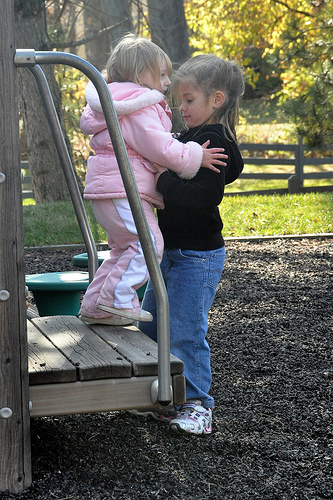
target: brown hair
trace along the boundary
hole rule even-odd
[[[225,60],[212,54],[203,54],[194,57],[185,62],[175,73],[172,79],[173,96],[180,83],[186,83],[203,92],[207,99],[216,91],[222,91],[225,96],[225,100],[221,107],[215,110],[214,114],[218,123],[223,124],[231,136],[235,141],[236,137],[235,128],[238,122],[239,112],[239,102],[241,97],[244,93],[245,87],[243,72],[235,61]]]

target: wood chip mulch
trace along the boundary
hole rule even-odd
[[[166,425],[124,412],[40,418],[31,421],[33,484],[28,490],[18,496],[2,494],[0,499],[95,499],[231,499],[317,500],[333,498],[333,324],[332,317],[333,239],[299,239],[254,242],[227,241],[227,258],[224,271],[210,315],[208,339],[210,344],[213,374],[212,394],[215,400],[213,435],[205,437],[169,435]],[[26,273],[67,270],[72,268],[73,251],[44,252],[26,250]]]

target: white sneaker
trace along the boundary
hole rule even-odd
[[[102,304],[98,304],[98,308],[111,314],[113,314],[136,321],[150,322],[153,320],[153,316],[147,311],[140,309],[137,310],[133,309],[120,309],[103,305]]]
[[[201,435],[199,434],[207,435],[212,433],[212,409],[201,406],[201,402],[190,402],[183,405],[175,418],[170,421],[169,428],[170,432],[181,434],[183,433]]]

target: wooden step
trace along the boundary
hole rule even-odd
[[[158,359],[157,344],[150,339],[134,326],[87,325],[75,316],[61,316],[37,317],[33,314],[29,314],[27,327],[28,333],[28,353],[30,396],[32,403],[31,417],[128,409],[154,405],[151,398],[151,387],[158,377]],[[185,401],[185,378],[183,374],[183,362],[171,354],[171,381],[173,392],[173,403],[180,404]]]

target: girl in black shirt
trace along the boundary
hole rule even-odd
[[[210,351],[206,338],[208,326],[208,313],[214,298],[224,265],[225,253],[224,241],[221,233],[223,225],[218,208],[223,198],[225,185],[237,179],[243,168],[243,161],[236,143],[235,127],[238,120],[239,100],[244,91],[243,73],[235,62],[207,54],[194,57],[181,66],[173,79],[173,88],[179,95],[181,102],[179,107],[188,128],[177,137],[182,142],[195,141],[202,145],[209,140],[209,147],[225,148],[227,167],[221,167],[219,173],[201,168],[195,177],[189,180],[180,179],[176,174],[156,165],[158,172],[157,188],[164,196],[165,208],[158,211],[158,222],[163,235],[165,248],[161,268],[167,289],[170,307],[170,340],[171,352],[183,361],[186,380],[186,402],[169,421],[169,430],[178,433],[207,434],[212,433],[212,410],[215,401],[209,393],[211,382]],[[154,316],[153,323],[139,323],[140,329],[156,341],[156,303],[152,287],[149,281],[145,294],[142,307]]]

